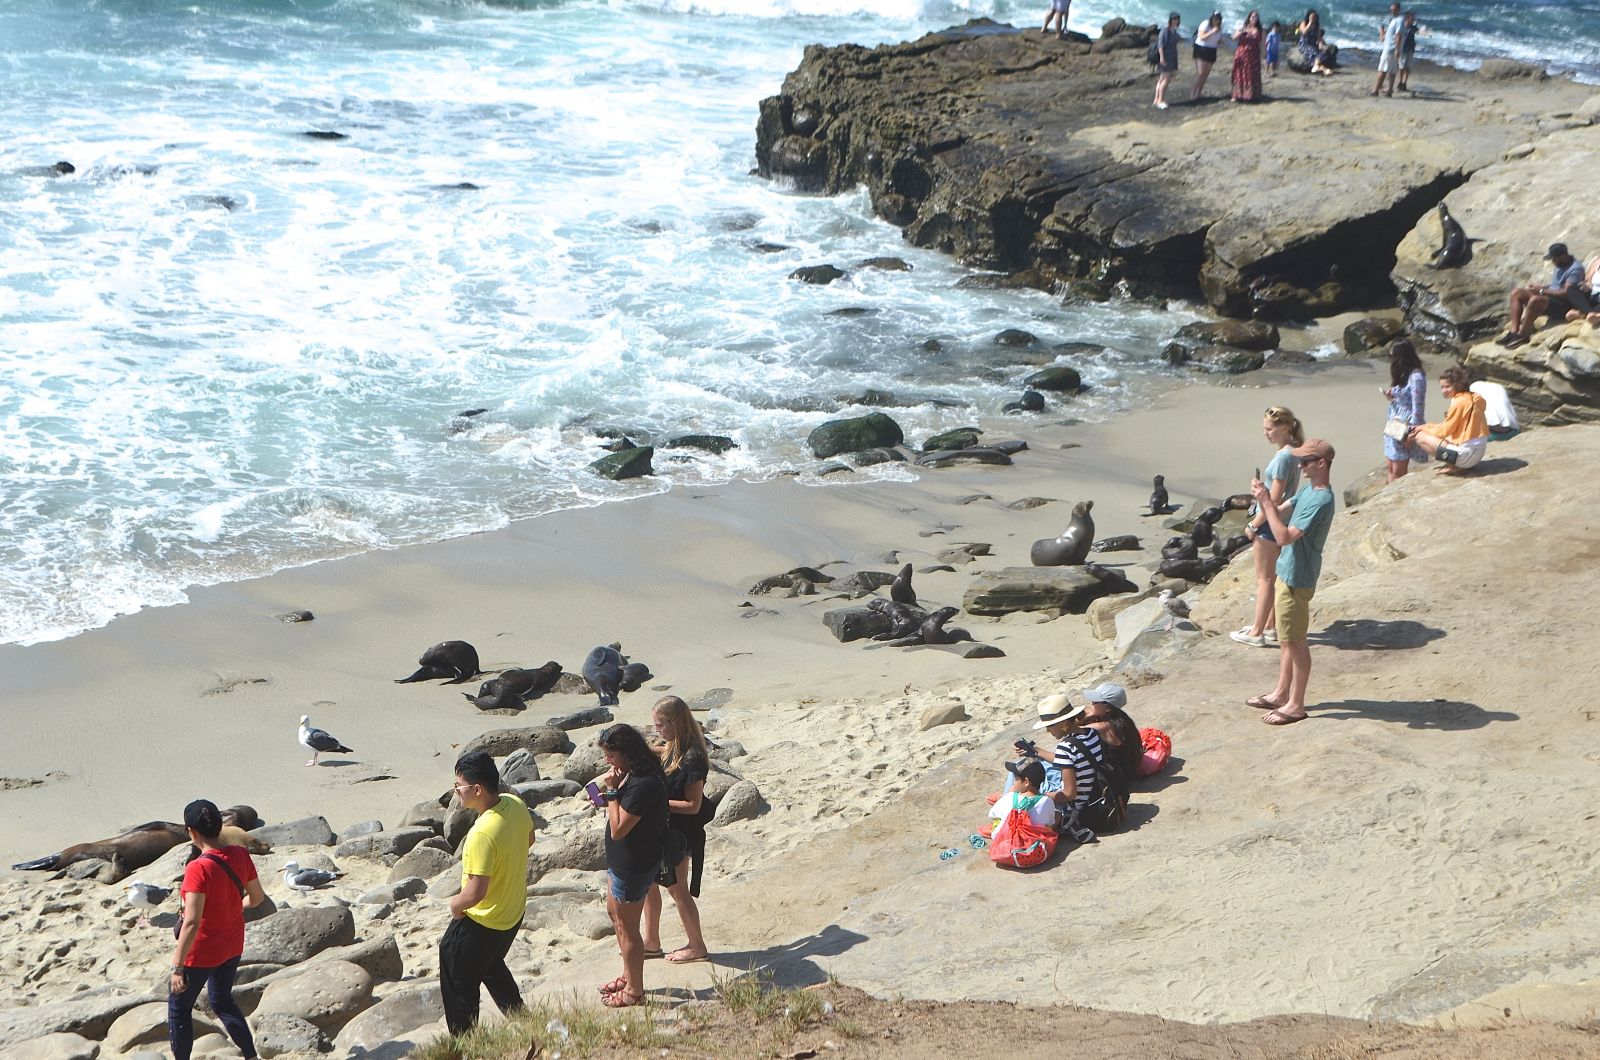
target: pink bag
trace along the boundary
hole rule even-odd
[[[1153,728],[1144,728],[1139,731],[1144,752],[1137,769],[1139,778],[1150,776],[1160,771],[1165,767],[1170,757],[1172,744],[1170,737],[1159,729]]]

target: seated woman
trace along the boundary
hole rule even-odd
[[[1414,426],[1406,438],[1443,463],[1437,473],[1453,474],[1470,469],[1480,462],[1486,449],[1490,433],[1485,413],[1485,399],[1469,390],[1470,376],[1465,367],[1453,366],[1440,374],[1440,392],[1450,402],[1446,417],[1442,423]]]
[[[1138,767],[1144,751],[1138,726],[1125,711],[1126,693],[1123,687],[1113,682],[1105,682],[1092,689],[1085,690],[1082,695],[1087,702],[1084,715],[1086,726],[1099,734],[1106,749],[1106,761],[1121,771],[1124,777],[1130,781],[1138,776]]]

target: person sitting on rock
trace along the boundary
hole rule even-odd
[[[1138,726],[1125,711],[1127,696],[1123,686],[1109,681],[1080,693],[1086,702],[1085,725],[1099,734],[1107,749],[1106,761],[1122,772],[1124,777],[1129,781],[1138,776],[1138,767],[1144,751]]]
[[[1014,809],[1023,811],[1032,822],[1040,827],[1054,830],[1058,827],[1059,809],[1051,796],[1041,793],[1040,788],[1045,776],[1045,766],[1038,758],[1006,762],[1006,769],[1015,777],[1015,786],[994,802],[990,810],[991,830]]]
[[[1098,732],[1085,724],[1085,706],[1073,706],[1065,692],[1046,697],[1039,705],[1040,721],[1036,728],[1043,727],[1058,741],[1052,755],[1046,760],[1031,741],[1019,740],[1016,745],[1020,756],[1053,764],[1061,773],[1061,789],[1051,794],[1063,813],[1063,832],[1077,843],[1093,841],[1093,832],[1078,824],[1078,814],[1088,801],[1094,785],[1096,765],[1105,762],[1105,749]]]
[[[1569,323],[1584,320],[1592,326],[1600,327],[1600,255],[1596,255],[1585,264],[1583,279],[1580,288],[1590,301],[1591,310],[1586,313],[1572,308],[1565,314],[1565,318]]]
[[[1450,404],[1443,423],[1422,425],[1411,429],[1407,438],[1443,463],[1437,473],[1452,474],[1471,469],[1480,462],[1485,452],[1490,433],[1485,414],[1485,399],[1469,390],[1469,374],[1463,366],[1452,366],[1440,374],[1440,391]]]
[[[1536,319],[1547,314],[1555,320],[1566,319],[1570,312],[1589,313],[1594,307],[1582,286],[1585,276],[1584,267],[1571,255],[1565,243],[1552,243],[1544,259],[1551,262],[1554,269],[1552,281],[1548,286],[1528,285],[1514,289],[1510,297],[1510,319],[1508,331],[1496,340],[1497,344],[1509,349],[1517,348],[1527,343],[1532,333]]]
[[[1034,731],[1047,731],[1050,736],[1058,740],[1062,739],[1070,729],[1063,715],[1066,696],[1058,694],[1044,698],[1038,706],[1039,721],[1033,726]],[[1061,791],[1063,783],[1062,771],[1051,760],[1040,760],[1045,772],[1038,789],[1043,794],[1054,796]],[[1002,790],[987,797],[987,801],[992,805],[1003,798],[1015,787],[1015,774],[1007,764],[1009,775]],[[1034,746],[1031,740],[1022,739],[1015,742],[1018,753],[1026,757]]]

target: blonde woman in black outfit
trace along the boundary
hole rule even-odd
[[[697,903],[703,866],[709,804],[704,800],[704,790],[709,771],[709,753],[702,730],[681,697],[665,696],[654,706],[653,717],[656,732],[663,742],[659,749],[666,778],[670,827],[684,836],[688,850],[677,871],[677,882],[667,889],[675,904],[687,938],[687,945],[663,955],[669,963],[688,963],[706,960],[708,952],[702,933]],[[661,886],[656,886],[646,895],[643,937],[647,957],[663,956],[660,938]]]

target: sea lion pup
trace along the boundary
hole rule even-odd
[[[1433,255],[1431,267],[1435,269],[1457,268],[1470,260],[1471,254],[1470,242],[1461,225],[1451,216],[1445,203],[1441,202],[1437,207],[1442,233],[1442,244],[1439,250]]]
[[[625,662],[620,675],[620,691],[629,692],[637,691],[645,681],[649,680],[654,676],[647,664],[640,662]]]
[[[222,818],[225,824],[233,824],[247,831],[260,827],[263,822],[254,808],[243,804],[239,804],[222,811]]]
[[[914,633],[889,642],[890,646],[943,645],[965,640],[970,642],[974,638],[964,629],[944,629],[945,623],[957,613],[959,608],[946,606],[927,615]]]
[[[561,676],[562,668],[559,663],[551,661],[536,669],[509,668],[481,685],[477,695],[465,691],[462,695],[481,709],[520,708],[526,699],[538,697],[548,691]]]
[[[917,597],[912,583],[913,569],[911,564],[907,562],[901,569],[890,586],[889,596],[892,601],[904,605],[913,606],[917,605]]]
[[[463,641],[446,641],[435,645],[426,650],[419,659],[419,670],[404,679],[397,679],[395,683],[409,683],[438,678],[448,678],[450,683],[461,683],[481,674],[478,654],[472,645]]]
[[[1148,502],[1149,515],[1153,516],[1165,514],[1168,510],[1169,504],[1169,495],[1164,483],[1164,476],[1158,474],[1153,477],[1153,490]]]
[[[872,636],[874,641],[887,641],[905,637],[917,630],[926,616],[921,612],[907,605],[880,598],[875,598],[867,603],[868,609],[881,612],[889,619],[890,627],[888,631]]]
[[[262,855],[270,853],[272,848],[268,843],[235,824],[225,823],[222,827],[217,841],[219,846],[243,845],[251,855]],[[200,856],[200,849],[191,843],[185,864]]]
[[[1041,539],[1034,542],[1030,551],[1031,563],[1036,566],[1051,566],[1076,565],[1084,562],[1092,545],[1094,534],[1094,524],[1090,514],[1094,501],[1078,502],[1072,509],[1072,517],[1067,527],[1059,537],[1054,539]]]
[[[187,833],[183,826],[172,822],[154,821],[139,825],[111,838],[71,845],[52,855],[12,865],[14,870],[60,870],[82,860],[99,858],[120,866],[125,874],[148,865],[173,847],[187,840]]]

